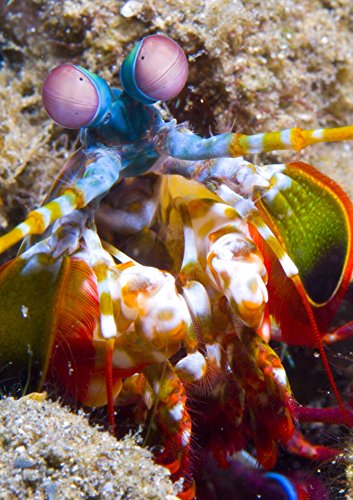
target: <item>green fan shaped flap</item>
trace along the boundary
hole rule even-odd
[[[37,254],[28,259],[17,258],[4,265],[0,270],[0,384],[3,390],[12,393],[22,391],[25,387],[29,391],[36,391],[40,389],[46,373],[54,340],[54,335],[52,326],[56,311],[55,306],[57,293],[60,288],[60,283],[63,267],[63,260],[55,260],[44,254]]]
[[[261,214],[299,270],[300,277],[310,302],[317,307],[323,306],[328,302],[340,291],[347,288],[352,270],[352,260],[351,235],[353,224],[353,214],[352,203],[342,189],[333,181],[319,172],[311,166],[302,162],[296,162],[286,165],[283,171],[275,174],[270,181],[273,187],[267,192],[258,192],[255,196],[257,205]]]

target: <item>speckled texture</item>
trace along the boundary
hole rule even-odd
[[[6,399],[0,401],[0,496],[1,500],[24,499],[84,499],[165,500],[176,500],[174,488],[169,479],[167,469],[154,464],[148,451],[136,445],[135,440],[131,436],[119,442],[109,434],[89,425],[86,419],[82,416],[74,414],[59,404],[46,401],[37,401],[28,397],[20,400]]]

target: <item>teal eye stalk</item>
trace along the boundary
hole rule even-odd
[[[145,104],[151,104],[160,100],[165,101],[173,98],[180,93],[186,83],[188,72],[188,63],[184,52],[178,44],[173,40],[163,35],[152,35],[142,39],[139,43],[130,53],[123,63],[120,70],[120,77],[123,88],[133,98]]]

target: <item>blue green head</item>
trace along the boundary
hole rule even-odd
[[[77,65],[66,63],[54,68],[45,79],[42,92],[43,104],[49,116],[58,124],[66,128],[97,127],[109,122],[112,114],[112,103],[116,98],[107,83],[97,75]],[[186,56],[178,44],[171,39],[163,35],[152,35],[142,39],[126,58],[121,66],[120,77],[124,91],[133,99],[143,104],[152,104],[157,101],[170,99],[176,96],[184,87],[187,77],[188,70]],[[115,117],[114,122],[120,121],[122,117]]]

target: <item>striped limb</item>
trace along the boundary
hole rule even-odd
[[[97,291],[99,306],[99,327],[94,329],[93,336],[93,342],[98,362],[92,373],[92,377],[90,381],[90,387],[91,399],[87,398],[85,403],[91,406],[99,406],[107,404],[110,429],[113,434],[115,434],[114,399],[120,391],[121,387],[121,382],[120,378],[113,374],[113,363],[114,341],[118,333],[114,316],[114,306],[113,301],[116,300],[116,274],[114,271],[114,261],[107,251],[103,249],[101,242],[95,230],[84,228],[82,231],[82,235],[85,245],[82,245],[80,250],[75,254],[75,258],[84,260],[91,270],[92,270],[97,281]],[[60,234],[60,219],[59,222],[58,220]],[[60,239],[58,239],[58,246],[60,243]],[[98,366],[102,363],[102,367]]]
[[[167,361],[163,364],[153,365],[145,368],[144,373],[148,381],[152,388],[156,398],[151,414],[150,426],[158,425],[157,432],[161,429],[163,434],[163,439],[164,451],[157,456],[157,462],[169,468],[175,479],[185,478],[183,498],[188,498],[186,490],[192,492],[193,488],[193,484],[190,477],[190,444],[192,428],[192,423],[186,405],[186,396],[185,389],[181,381],[176,374],[172,365]]]
[[[102,396],[98,400],[96,396],[91,403],[97,406],[107,404],[110,430],[114,435],[115,433],[114,398],[119,394],[121,387],[121,380],[113,374],[113,364],[114,340],[118,334],[114,313],[114,302],[117,298],[116,289],[116,274],[114,270],[115,267],[113,259],[107,251],[103,249],[99,236],[94,229],[90,229],[84,228],[82,234],[85,244],[80,251],[76,253],[75,257],[81,258],[90,266],[97,280],[97,287],[99,306],[99,328],[94,331],[93,338],[96,352],[103,362],[103,370],[96,370],[90,382],[91,392],[95,391]],[[105,391],[99,390],[101,386],[105,387]]]
[[[225,204],[205,199],[196,199],[187,204],[187,208],[196,247],[197,258],[214,289],[226,296],[233,310],[245,325],[256,328],[261,324],[267,299],[267,292],[266,288],[267,274],[261,255],[253,243],[246,235],[247,228],[235,210]],[[186,240],[185,247],[187,247],[187,235],[185,231]]]
[[[205,139],[193,134],[185,127],[161,127],[157,141],[157,147],[160,153],[176,158],[188,160],[198,160],[225,157],[240,157],[246,154],[254,154],[282,150],[289,150],[298,151],[310,145],[317,143],[349,140],[353,140],[353,126],[334,128],[305,130],[298,128],[292,128],[281,131],[251,135],[232,133],[225,133]]]
[[[311,289],[307,290],[304,286],[304,278],[299,275],[299,270],[276,236],[265,222],[255,203],[250,200],[245,200],[224,184],[220,184],[214,188],[216,193],[229,204],[254,228],[271,250],[277,259],[285,274],[292,282],[301,301],[313,341],[319,350],[330,384],[346,421],[350,424],[351,419],[344,406],[333,377],[324,348],[323,343],[330,340],[329,334],[322,338],[313,310],[313,306],[317,305],[315,298],[310,296]],[[286,165],[267,165],[268,176],[273,184],[272,192],[266,190],[259,201],[271,212],[276,213],[280,206],[282,211],[288,210],[288,215],[279,212],[277,219],[278,223],[287,220],[288,228],[292,227],[290,223],[293,211],[291,201],[287,202],[286,196],[291,200],[289,193],[291,189],[291,163],[288,167],[288,175],[284,174]],[[313,237],[311,241],[301,238],[300,255],[307,251],[314,255],[314,250],[310,247],[311,242],[319,241],[323,249],[327,245],[324,238],[327,233],[330,241],[336,241],[332,234],[335,226],[340,225],[340,218],[336,223],[335,219],[328,228],[329,233],[322,229],[319,240]],[[294,164],[293,168],[298,176],[302,171],[297,168],[303,169],[304,174],[303,178],[307,183],[308,174],[313,175],[310,169],[306,172],[300,164]],[[334,217],[336,207],[333,203],[329,208],[330,216]],[[312,225],[319,228],[323,221],[316,222],[312,221]],[[349,330],[349,324],[346,329],[342,328],[342,338]],[[318,213],[324,213],[321,205],[316,208]],[[303,191],[308,192],[308,185],[303,183]],[[293,185],[299,190],[300,183],[294,181]],[[298,209],[293,227],[297,227]],[[312,281],[306,282],[306,286],[311,286]],[[319,194],[319,199],[325,200],[324,196]],[[315,202],[315,198],[307,200],[311,203]],[[280,236],[288,238],[284,232]],[[334,267],[327,265],[330,270]],[[309,230],[305,230],[306,234],[309,234]],[[339,199],[333,196],[332,200]],[[294,331],[291,335],[297,335]],[[330,274],[325,271],[326,276]]]
[[[215,185],[214,188],[215,192],[238,213],[240,217],[256,228],[256,229],[260,235],[269,246],[279,261],[286,275],[290,278],[299,274],[299,272],[297,267],[287,254],[285,252],[282,246],[274,234],[262,218],[254,202],[243,197],[236,193],[225,184],[220,183]]]
[[[118,181],[121,163],[119,157],[113,155],[106,149],[100,149],[98,148],[93,151],[89,151],[85,159],[86,165],[82,178],[75,182],[71,186],[64,190],[62,195],[54,199],[45,205],[29,213],[25,221],[21,223],[6,234],[0,237],[0,254],[20,241],[27,235],[36,234],[42,234],[54,221],[78,208],[86,207],[89,203],[105,194]]]
[[[231,338],[227,347],[228,361],[237,380],[245,392],[245,406],[250,414],[250,426],[255,442],[258,460],[265,468],[270,469],[275,465],[277,458],[277,443],[285,444],[291,437],[294,431],[293,418],[289,406],[291,394],[285,371],[278,357],[270,347],[254,330],[244,327],[238,332],[239,338],[235,335]]]
[[[117,266],[113,265],[111,257],[101,246],[100,241],[94,230],[86,229],[83,236],[87,248],[75,255],[86,260],[96,276],[100,309],[100,328],[95,329],[93,341],[95,348],[100,354],[100,365],[96,367],[99,373],[104,372],[108,399],[109,415],[113,414],[113,403],[112,398],[118,396],[117,392],[112,390],[115,377],[125,378],[135,373],[140,373],[145,367],[166,362],[168,358],[178,352],[187,335],[191,321],[187,307],[182,297],[178,294],[173,276],[156,268],[143,266],[129,261]],[[125,259],[124,254],[116,252],[120,259]]]
[[[223,378],[225,367],[225,358],[224,353],[214,337],[212,315],[210,302],[205,287],[200,283],[193,280],[189,280],[184,285],[182,289],[182,294],[188,307],[192,321],[189,328],[188,334],[184,339],[183,343],[187,351],[185,356],[176,364],[175,369],[177,374],[182,381],[192,388],[192,391],[200,395],[206,394],[209,391]]]
[[[114,311],[113,300],[117,300],[116,287],[116,274],[114,261],[107,251],[103,248],[99,237],[95,230],[91,229],[85,229],[83,233],[83,237],[85,244],[85,249],[78,253],[77,255],[85,260],[93,270],[97,278],[99,305],[100,303],[100,334],[96,335],[97,339],[114,339],[118,333],[114,317]]]
[[[199,263],[195,240],[195,236],[186,203],[180,198],[174,198],[173,203],[183,220],[184,246],[184,254],[178,279],[184,299],[188,307],[192,322],[189,331],[188,336],[183,340],[187,353],[176,365],[175,369],[180,378],[199,394],[205,394],[222,379],[225,365],[224,354],[214,337],[211,306],[205,286],[196,279],[204,272]],[[203,353],[199,351],[202,347]]]
[[[227,205],[208,199],[199,198],[186,203],[177,199],[175,200],[183,220],[184,232],[184,256],[182,265],[181,276],[188,276],[202,272],[201,280],[205,280],[220,293],[226,296],[232,307],[242,321],[249,326],[257,328],[261,324],[267,299],[267,292],[265,284],[267,279],[267,273],[260,254],[253,243],[246,235],[247,228],[235,210]],[[201,309],[199,315],[205,317],[203,323],[211,325],[209,318]],[[206,343],[212,339],[212,335],[208,333]]]

